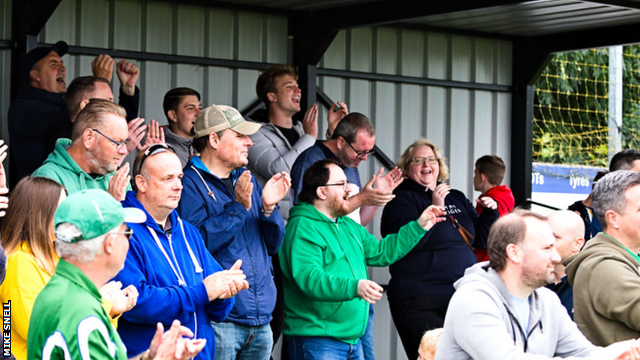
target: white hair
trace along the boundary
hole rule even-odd
[[[71,239],[81,235],[81,231],[74,225],[69,223],[61,223],[56,228],[56,248],[58,256],[63,259],[75,261],[81,263],[88,263],[93,262],[98,255],[102,255],[104,252],[104,241],[110,232],[88,240],[83,240],[76,242],[70,242],[59,240],[62,239]],[[110,231],[116,230],[116,228]]]

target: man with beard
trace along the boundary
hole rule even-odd
[[[381,299],[383,289],[375,282],[368,280],[366,266],[388,266],[408,253],[434,224],[443,220],[444,208],[431,206],[424,211],[419,218],[402,227],[397,234],[391,234],[379,241],[362,226],[346,216],[350,212],[349,183],[344,172],[335,160],[320,160],[309,167],[304,174],[298,205],[292,208],[283,245],[279,255],[282,268],[285,299],[285,318],[284,335],[288,337],[288,349],[292,359],[325,359],[330,358],[363,359],[360,341],[367,325],[370,305]]]
[[[601,359],[623,359],[631,343],[620,344],[603,349],[592,345],[577,328],[555,294],[544,286],[555,281],[554,268],[561,258],[555,247],[556,240],[546,218],[529,211],[517,210],[495,222],[490,232],[487,245],[490,261],[477,264],[467,269],[465,276],[455,284],[457,290],[450,303],[445,320],[443,333],[436,352],[435,360],[462,360],[525,359],[578,358]]]
[[[574,318],[579,328],[591,342],[597,345],[605,346],[617,341],[638,338],[640,334],[640,258],[638,254],[640,246],[640,174],[629,170],[619,170],[610,173],[598,181],[592,193],[592,205],[603,231],[588,241],[581,253],[564,261],[568,280],[573,286]]]
[[[66,188],[69,194],[86,189],[100,189],[108,191],[116,200],[120,201],[124,200],[126,191],[130,189],[129,180],[130,180],[128,163],[118,170],[118,166],[127,154],[128,133],[125,110],[120,106],[108,100],[92,99],[78,115],[74,123],[72,133],[72,139],[59,139],[53,152],[47,158],[41,167],[34,172],[32,176],[46,177],[58,182]]]

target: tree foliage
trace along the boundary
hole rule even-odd
[[[536,83],[536,93],[534,109],[534,161],[540,162],[607,166],[608,158],[608,49],[597,49],[557,54],[547,67]],[[622,142],[623,148],[638,148],[640,144],[640,94],[640,51],[638,45],[624,47],[623,66],[623,115]]]

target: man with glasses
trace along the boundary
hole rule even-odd
[[[236,298],[236,305],[224,322],[215,322],[213,326],[216,334],[216,359],[240,359],[263,360],[269,359],[273,345],[272,333],[269,325],[276,300],[276,290],[272,274],[271,257],[279,250],[284,234],[284,222],[276,204],[289,192],[290,180],[288,173],[277,173],[262,187],[245,167],[248,162],[248,149],[253,145],[248,135],[254,134],[261,124],[246,121],[236,109],[222,105],[211,105],[199,114],[194,125],[194,148],[201,155],[191,157],[185,170],[183,180],[184,190],[179,209],[180,215],[199,229],[209,251],[223,267],[230,267],[238,258],[243,260],[245,273],[252,289],[241,293]]]
[[[58,182],[66,188],[69,194],[85,189],[100,189],[108,191],[116,200],[120,201],[124,199],[126,191],[130,189],[129,180],[130,180],[128,163],[119,169],[117,168],[127,154],[128,132],[126,120],[126,113],[122,107],[108,100],[92,99],[78,115],[73,127],[71,140],[67,139],[59,139],[54,150],[47,158],[41,167],[34,172],[32,176],[46,177]]]
[[[295,199],[301,191],[303,176],[307,168],[317,161],[325,159],[333,159],[337,160],[352,185],[352,196],[349,203],[351,216],[358,222],[364,226],[368,225],[373,219],[379,207],[384,205],[393,198],[392,191],[402,180],[401,172],[396,167],[386,175],[382,177],[382,169],[362,187],[360,180],[360,175],[357,167],[362,161],[366,161],[374,152],[375,140],[375,131],[371,122],[366,116],[360,113],[352,113],[345,116],[337,125],[330,139],[323,142],[318,142],[313,146],[303,152],[297,159],[293,165],[291,175]]]
[[[193,337],[193,333],[180,325],[179,321],[172,319],[164,324],[172,328],[163,335],[164,329],[154,322],[154,335],[147,340],[143,351],[134,352],[125,348],[102,305],[102,296],[99,289],[123,268],[132,232],[125,223],[137,224],[145,222],[145,214],[138,209],[123,209],[122,205],[104,191],[92,189],[73,193],[61,203],[55,214],[56,249],[60,259],[53,276],[37,297],[34,304],[28,339],[28,358],[33,360],[46,359],[113,359],[124,360],[129,357],[137,360],[191,358],[203,349],[206,341],[184,339],[183,335]]]
[[[178,205],[182,190],[182,168],[181,163],[173,148],[165,144],[155,144],[136,156],[134,164],[135,191],[128,192],[123,204],[126,208],[138,208],[147,215],[145,224],[129,224],[134,232],[124,268],[115,278],[123,284],[135,286],[139,293],[138,302],[128,315],[120,318],[118,331],[128,350],[133,353],[143,352],[155,332],[155,324],[159,321],[167,326],[176,317],[199,338],[207,341],[207,345],[196,359],[212,360],[215,347],[215,337],[211,321],[223,321],[235,304],[233,295],[249,287],[239,261],[225,272],[208,252],[197,229],[180,218],[175,210]]]
[[[366,266],[388,266],[408,253],[434,224],[444,220],[444,207],[431,206],[424,210],[418,219],[405,225],[395,234],[391,234],[379,241],[362,226],[346,216],[351,208],[349,195],[350,189],[347,177],[335,159],[325,159],[314,163],[305,172],[298,205],[292,208],[283,245],[279,255],[282,268],[285,299],[285,320],[284,335],[288,337],[289,353],[292,359],[364,359],[360,340],[367,328],[370,305],[381,299],[383,289],[375,282],[368,280]]]

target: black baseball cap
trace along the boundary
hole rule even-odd
[[[59,41],[50,47],[40,47],[33,49],[28,53],[24,56],[21,66],[21,70],[22,80],[26,85],[29,80],[29,74],[37,62],[45,57],[54,50],[57,54],[61,57],[67,53],[68,49],[68,44],[64,41]]]

